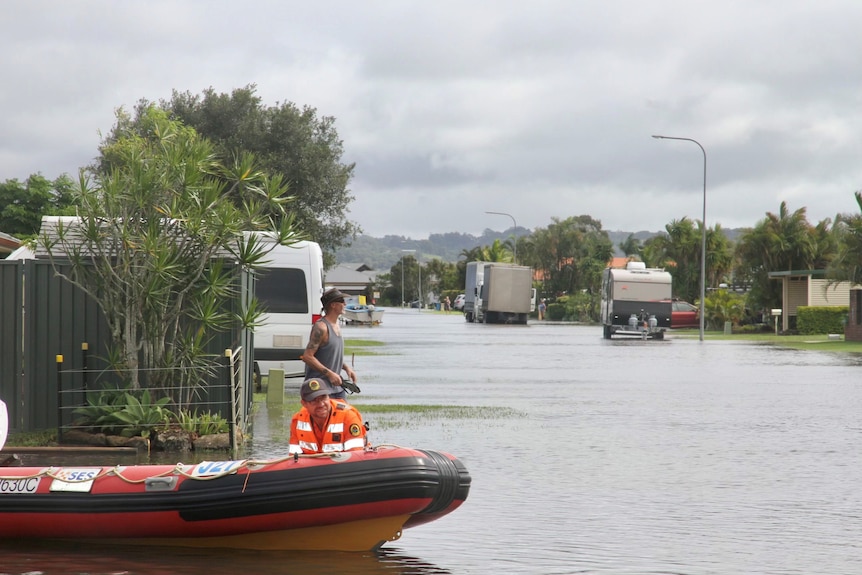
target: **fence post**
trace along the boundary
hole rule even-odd
[[[234,383],[232,359],[232,350],[228,348],[224,351],[225,357],[228,389],[230,405],[229,414],[229,443],[232,456],[236,454],[235,424],[236,418],[236,396]]]
[[[62,400],[61,377],[61,372],[63,360],[63,355],[59,354],[55,356],[57,372],[57,418],[58,418],[57,425],[57,439],[58,445],[62,445]]]
[[[82,358],[82,370],[83,398],[82,405],[87,406],[88,381],[88,365],[87,361],[88,355],[88,342],[82,342],[81,346]]]

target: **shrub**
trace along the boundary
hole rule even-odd
[[[546,312],[546,317],[548,320],[559,321],[564,320],[566,313],[566,307],[564,304],[555,302],[548,305]]]
[[[200,414],[190,412],[186,410],[182,410],[177,417],[178,424],[183,430],[191,433],[195,433],[200,436],[221,433],[227,433],[229,430],[229,425],[227,419],[219,415],[208,412]]]
[[[846,320],[849,310],[849,306],[799,306],[797,309],[797,318],[796,327],[799,333],[805,335],[809,335],[835,333],[843,333]]]
[[[171,401],[169,397],[163,397],[157,400],[152,400],[149,389],[140,393],[140,399],[127,390],[105,390],[90,393],[87,399],[88,405],[74,410],[74,414],[80,416],[75,425],[89,428],[93,431],[113,435],[121,435],[128,438],[137,435],[148,437],[153,428],[160,425],[167,425],[176,419],[175,414],[165,407]]]

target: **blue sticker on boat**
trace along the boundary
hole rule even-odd
[[[196,465],[191,475],[197,477],[235,473],[245,462],[245,460],[240,460],[236,461],[217,461],[211,462],[205,461]]]

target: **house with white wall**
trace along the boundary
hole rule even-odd
[[[840,306],[848,307],[850,300],[850,291],[853,286],[850,282],[837,282],[830,285],[830,281],[826,277],[826,270],[796,270],[776,272],[769,272],[768,277],[773,280],[781,282],[782,308],[780,319],[780,324],[783,331],[788,331],[795,322],[791,318],[797,317],[797,311],[800,306],[815,306],[819,307]]]

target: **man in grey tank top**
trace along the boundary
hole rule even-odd
[[[331,288],[325,292],[321,298],[324,313],[323,317],[312,326],[309,342],[304,353],[301,358],[305,365],[305,379],[316,378],[321,378],[330,382],[334,390],[329,396],[334,399],[344,400],[347,394],[341,384],[343,380],[341,374],[342,370],[352,382],[357,383],[357,376],[353,369],[344,362],[344,343],[338,319],[343,313],[346,306],[345,295],[336,288]]]

